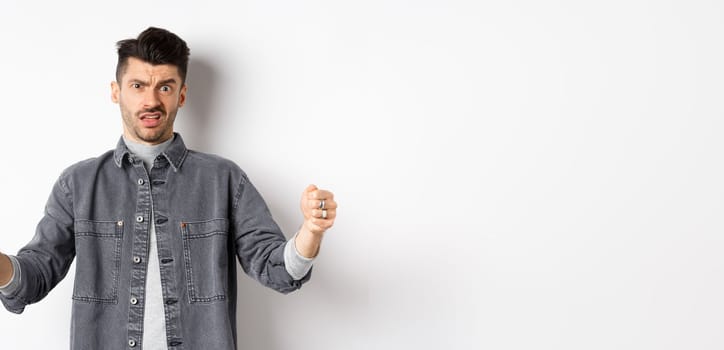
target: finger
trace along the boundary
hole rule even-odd
[[[311,184],[307,186],[304,191],[303,194],[307,196],[312,192],[317,190],[318,189],[316,185],[312,184]]]
[[[320,209],[321,204],[321,200],[308,200],[307,203],[308,207],[314,209]],[[324,207],[326,209],[335,209],[338,207],[336,201],[329,199],[331,200],[325,200]]]
[[[328,209],[322,210],[318,209],[314,209],[313,211],[312,209],[312,215],[313,217],[318,218],[325,219],[324,216],[323,211],[327,210],[326,211],[327,213],[326,215],[326,219],[332,219],[336,218],[336,210],[332,209]]]
[[[334,223],[334,219],[323,219],[312,217],[308,221],[312,226],[317,228],[319,230],[316,232],[322,232],[327,230],[332,227]]]
[[[333,199],[334,197],[333,193],[329,191],[325,190],[318,189],[313,191],[307,192],[308,199],[315,199],[319,200],[324,199]]]
[[[307,220],[305,220],[304,224],[307,229],[314,233],[323,233],[327,230],[321,226],[319,225],[323,224],[324,220],[312,217]]]

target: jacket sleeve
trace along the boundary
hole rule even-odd
[[[64,176],[62,175],[55,184],[46,206],[44,215],[37,227],[33,239],[16,254],[17,262],[20,266],[20,284],[16,290],[9,295],[0,295],[0,299],[7,310],[16,313],[23,313],[25,306],[39,301],[45,297],[66,275],[75,255],[74,224],[71,193],[64,181]]]
[[[241,180],[235,193],[232,217],[232,227],[236,248],[236,253],[243,270],[250,276],[262,284],[282,293],[288,293],[300,288],[302,284],[309,280],[311,275],[311,270],[301,280],[296,280],[286,271],[284,253],[287,240],[273,219],[268,207],[262,197],[246,176],[242,173]]]

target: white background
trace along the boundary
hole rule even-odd
[[[724,349],[724,187],[722,98],[724,90],[724,4],[720,1],[461,1],[423,0],[311,1],[204,1],[160,2],[3,1],[0,8],[1,221],[0,251],[14,253],[31,239],[54,180],[66,166],[113,148],[121,132],[120,113],[109,97],[116,62],[115,41],[133,37],[151,24],[177,32],[191,47],[188,105],[180,111],[177,127],[191,148],[222,155],[239,163],[265,197],[281,226],[290,236],[301,222],[298,197],[308,182],[333,190],[341,206],[336,226],[328,233],[311,282],[295,294],[283,296],[239,275],[239,349]],[[0,311],[2,349],[65,349],[68,343],[73,267],[68,277],[41,303],[28,307],[22,316]]]

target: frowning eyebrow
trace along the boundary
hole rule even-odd
[[[158,82],[157,85],[163,86],[164,85],[178,85],[177,81],[173,78],[168,78],[170,79],[163,80]],[[143,86],[147,86],[150,85],[149,82],[138,79],[131,79],[128,84],[139,84]]]
[[[177,83],[175,79],[171,78],[169,79],[163,80],[158,83],[158,85],[176,85]]]

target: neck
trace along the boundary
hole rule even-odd
[[[133,134],[124,128],[123,137],[124,141],[131,142],[148,146],[151,146],[165,143],[174,138],[174,133],[172,132],[168,135],[154,142],[150,142],[143,140],[138,137],[134,137]]]
[[[130,152],[134,155],[142,160],[147,169],[151,169],[155,158],[164,151],[173,140],[173,137],[169,138],[161,143],[155,144],[141,143],[128,137],[124,133],[123,139]]]

